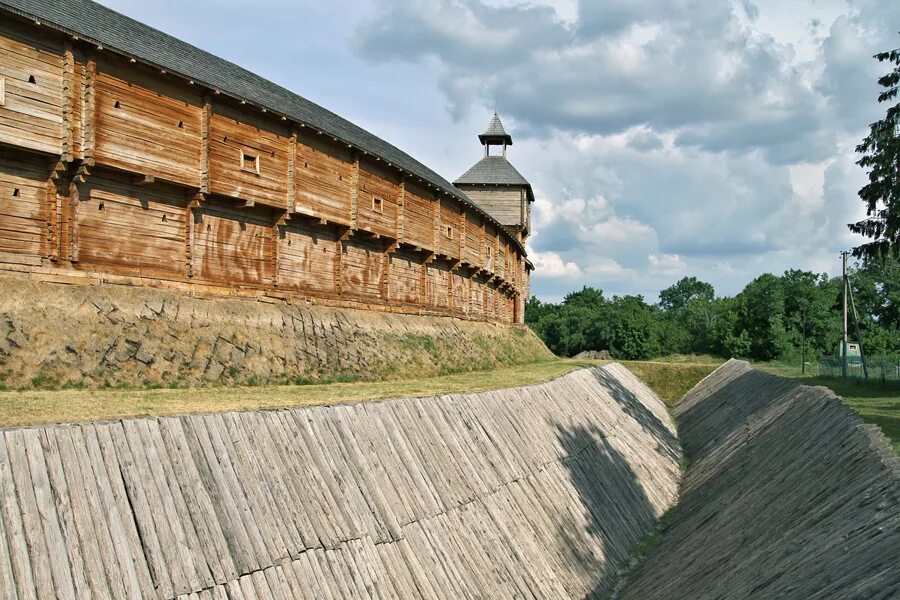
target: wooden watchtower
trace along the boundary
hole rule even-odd
[[[498,114],[494,113],[485,132],[478,136],[484,148],[484,157],[455,181],[455,186],[464,191],[469,198],[501,223],[517,235],[520,241],[524,241],[528,236],[531,228],[531,204],[534,200],[533,192],[530,184],[507,159],[507,148],[513,144],[512,138],[505,130]],[[502,147],[501,153],[495,155],[490,152],[493,145]]]

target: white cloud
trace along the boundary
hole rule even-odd
[[[677,254],[662,254],[650,253],[647,257],[652,268],[662,271],[668,271],[679,272],[685,269],[687,265],[685,261]]]
[[[809,84],[815,63],[798,60],[795,47],[807,48],[815,42],[806,22],[796,24],[784,41],[761,27],[776,27],[772,14],[793,18],[798,14],[835,15],[833,1],[821,9],[809,4],[801,12],[770,5],[761,11],[748,4],[703,1],[633,0],[626,2],[580,2],[575,21],[564,21],[551,7],[522,3],[485,3],[480,0],[437,0],[426,4],[415,0],[376,0],[377,14],[359,27],[356,42],[360,56],[378,60],[420,61],[423,57],[435,58],[440,85],[457,117],[477,106],[498,106],[528,133],[545,136],[554,131],[582,134],[614,135],[636,127],[647,127],[657,134],[676,133],[680,143],[714,151],[764,151],[773,161],[820,160],[833,144],[836,133],[826,122],[833,114],[826,97]],[[851,31],[835,53],[858,57],[861,37],[858,28]]]
[[[566,263],[557,252],[532,252],[528,255],[530,259],[540,273],[542,277],[551,278],[575,278],[582,277],[584,273],[580,267],[575,263],[570,261]]]
[[[634,275],[633,271],[625,268],[615,260],[611,258],[600,256],[594,256],[586,269],[591,276],[607,278],[614,277],[618,279],[624,277],[630,277]]]
[[[656,233],[653,228],[630,217],[621,218],[614,216],[606,220],[589,226],[584,225],[585,230],[588,235],[595,236],[597,241],[614,244],[633,242],[634,240],[655,238]]]

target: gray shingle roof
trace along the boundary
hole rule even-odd
[[[330,111],[245,69],[90,0],[0,0],[0,8],[100,45],[106,50],[120,53],[225,94],[315,128],[335,138],[380,158],[452,195],[467,205],[475,207],[492,221],[500,225],[465,195],[442,177],[398,148]],[[510,231],[502,228],[524,255],[524,248]]]
[[[500,119],[498,114],[495,112],[485,132],[478,136],[483,144],[490,141],[506,143],[506,145],[512,145],[512,138],[505,130]]]
[[[504,156],[486,156],[457,179],[453,184],[458,185],[505,185],[522,186],[526,188],[529,201],[534,201],[533,191],[530,184],[512,165]]]
[[[507,185],[529,185],[528,181],[520,174],[504,156],[488,156],[483,158],[456,180],[454,184],[484,184]]]

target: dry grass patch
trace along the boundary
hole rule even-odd
[[[270,409],[348,403],[389,398],[475,392],[534,384],[560,376],[578,368],[603,364],[599,361],[581,361],[569,359],[559,359],[487,371],[461,373],[437,377],[391,381],[244,387],[216,387],[183,389],[117,390],[37,390],[0,392],[0,426],[32,425],[36,424],[118,419],[123,418],[231,411]]]

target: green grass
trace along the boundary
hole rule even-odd
[[[528,385],[545,381],[582,367],[602,365],[609,361],[556,359],[484,371],[446,374],[434,377],[409,379],[395,378],[383,381],[354,381],[353,377],[336,374],[325,382],[312,382],[300,378],[282,385],[261,385],[252,377],[242,385],[195,387],[105,387],[99,390],[79,389],[77,385],[64,389],[48,387],[51,382],[42,380],[31,389],[0,391],[0,426],[27,425],[55,422],[66,422],[240,410],[253,410],[356,402],[408,396],[425,396],[446,393],[464,393]],[[721,364],[708,357],[669,357],[655,361],[622,361],[625,365],[644,381],[662,398],[671,405],[698,381]]]
[[[244,410],[254,410],[347,403],[411,396],[427,396],[445,393],[465,393],[528,385],[548,380],[582,367],[603,364],[598,361],[582,361],[570,359],[557,359],[485,371],[460,373],[435,377],[372,382],[368,381],[353,381],[351,376],[336,376],[327,384],[271,385],[140,389],[136,388],[88,390],[82,389],[36,389],[0,391],[0,426],[11,426],[113,419],[134,417]]]
[[[694,360],[684,360],[691,357],[679,357],[681,360],[673,360],[663,359],[652,361],[619,361],[649,386],[671,408],[677,401],[698,382],[718,368],[725,361],[708,357],[694,357]]]

